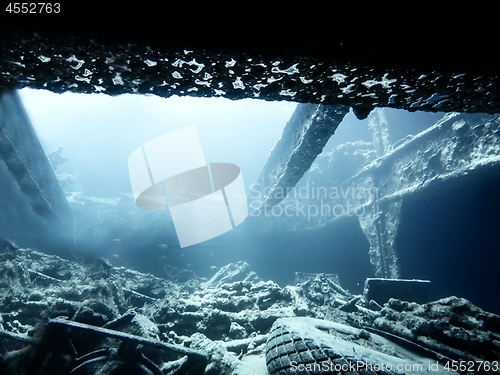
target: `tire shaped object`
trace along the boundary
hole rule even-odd
[[[327,334],[319,329],[316,319],[301,318],[279,319],[273,324],[266,343],[266,362],[268,370],[271,375],[282,375],[299,374],[310,375],[330,373],[351,374],[358,374],[361,369],[361,359],[344,355],[333,348],[334,344],[328,345],[327,340],[320,337]],[[395,374],[391,372],[383,372],[382,374]],[[378,374],[376,371],[370,374]]]
[[[430,361],[422,357],[413,356],[396,345],[390,346],[391,350],[390,354],[379,351],[375,344],[379,344],[380,348],[387,347],[389,343],[377,335],[369,334],[365,332],[368,344],[364,346],[360,345],[364,340],[357,340],[353,343],[353,338],[362,336],[363,331],[356,328],[333,322],[310,318],[281,318],[275,321],[268,335],[266,346],[266,363],[268,371],[271,375],[361,374],[380,375],[400,374],[419,374],[426,371]],[[444,371],[441,366],[434,374],[450,374],[454,372]]]

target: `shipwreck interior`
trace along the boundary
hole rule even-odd
[[[464,360],[497,364],[478,373],[497,373],[500,356],[500,303],[497,291],[500,281],[500,69],[491,59],[476,58],[490,46],[491,37],[484,28],[473,38],[467,28],[446,39],[422,38],[421,29],[404,32],[404,38],[387,38],[386,30],[369,28],[370,38],[342,31],[343,25],[291,33],[220,28],[185,29],[138,26],[116,12],[114,29],[103,27],[104,11],[93,27],[46,14],[33,22],[4,22],[0,28],[0,278],[3,305],[0,317],[0,374],[50,374],[60,365],[61,374],[113,373],[178,374],[282,374],[296,373],[291,362],[297,353],[304,364],[370,356],[392,338],[396,349],[381,356],[391,371],[397,364],[391,354],[417,366],[431,357],[438,373],[450,373],[449,362]],[[239,221],[229,189],[219,188],[215,166],[207,164],[213,191],[221,191],[233,228],[222,236],[212,236],[185,249],[169,202],[167,181],[159,194],[172,213],[137,210],[138,194],[120,191],[101,197],[80,194],[72,176],[57,170],[65,161],[63,149],[45,150],[30,117],[29,100],[23,102],[23,90],[95,95],[213,98],[293,103],[292,109],[252,181],[245,180],[245,211]],[[321,343],[323,333],[335,331],[337,354],[316,358],[317,347],[299,348],[313,329],[314,339]],[[138,152],[149,188],[156,185],[145,145]],[[368,350],[344,342],[359,342],[372,337]],[[258,139],[248,138],[243,148],[257,148]],[[299,343],[292,351],[283,342]],[[296,324],[290,316],[308,319]],[[77,292],[81,279],[87,283]]]

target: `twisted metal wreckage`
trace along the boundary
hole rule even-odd
[[[67,357],[70,364],[70,374],[78,374],[100,362],[114,361],[121,363],[115,371],[123,369],[131,370],[154,375],[160,375],[168,371],[179,374],[188,373],[194,374],[203,372],[208,361],[207,355],[200,351],[195,350],[157,340],[134,335],[118,331],[62,319],[52,319],[46,324],[43,335],[39,340],[34,338],[5,331],[0,331],[0,337],[22,342],[36,347],[36,351],[27,371],[28,374],[39,374],[52,371],[58,366],[50,358]],[[72,335],[82,336],[83,334],[92,339],[103,343],[103,348],[87,353],[79,358],[71,340]],[[173,353],[178,359],[168,362],[168,366],[161,369],[152,361],[141,352],[143,347],[156,349],[163,352]],[[117,339],[120,343],[117,349],[104,344],[106,339]]]
[[[348,60],[349,54],[337,60],[325,56],[253,49],[203,48],[195,44],[165,44],[115,38],[83,37],[77,34],[58,35],[30,30],[4,30],[0,37],[0,156],[29,200],[35,212],[58,223],[61,233],[68,231],[72,224],[67,219],[69,206],[17,95],[13,90],[26,87],[61,92],[120,94],[152,94],[160,96],[185,95],[202,97],[253,98],[268,100],[291,100],[299,103],[256,181],[261,189],[269,194],[259,204],[278,205],[273,190],[293,187],[309,168],[351,108],[358,118],[365,118],[376,107],[402,108],[412,111],[486,113],[500,113],[499,75],[491,71],[484,73],[459,67],[450,70],[387,64],[370,64],[370,60]],[[394,147],[384,147],[385,138],[380,135],[381,152],[379,158],[350,179],[340,183],[371,186],[377,178],[377,186],[384,187],[378,199],[367,204],[369,214],[359,220],[370,244],[370,257],[378,276],[398,278],[399,272],[393,244],[403,197],[426,189],[440,190],[448,181],[470,178],[489,168],[498,168],[499,123],[498,116],[451,114],[434,126]],[[1,337],[18,340],[37,346],[31,373],[42,371],[45,359],[52,353],[68,355],[75,365],[70,373],[76,374],[86,366],[106,358],[125,360],[152,374],[163,373],[137,348],[150,346],[175,353],[183,358],[171,362],[174,373],[201,373],[208,360],[203,353],[124,333],[74,322],[56,319],[48,322],[40,341],[1,331]],[[72,334],[122,341],[118,350],[104,349],[76,358],[67,337]],[[390,176],[399,168],[409,168],[408,179],[389,184]],[[432,165],[432,177],[428,168],[418,168],[408,161],[418,155],[426,166]],[[474,141],[465,146],[462,141],[466,135]],[[478,155],[475,150],[485,147],[487,151]],[[379,134],[385,133],[381,121]]]
[[[157,95],[163,97],[188,95],[197,97],[256,98],[264,100],[291,100],[300,102],[254,184],[263,192],[260,204],[272,206],[280,202],[272,192],[292,188],[308,169],[351,108],[359,119],[364,118],[376,107],[400,108],[412,111],[486,113],[500,113],[499,78],[496,70],[467,64],[471,61],[461,56],[466,63],[448,68],[420,65],[415,53],[410,56],[416,61],[393,64],[375,56],[349,61],[350,53],[331,42],[332,55],[301,54],[302,50],[293,51],[244,48],[202,48],[192,40],[185,43],[160,43],[154,38],[148,43],[141,39],[112,37],[100,39],[98,34],[85,38],[77,33],[64,36],[23,30],[19,31],[4,31],[1,45],[2,67],[0,78],[2,93],[1,157],[31,200],[35,213],[67,217],[68,206],[28,120],[20,118],[22,104],[7,91],[24,87],[49,90],[55,92],[104,93],[111,95],[127,93]],[[453,164],[455,169],[446,171],[446,177],[467,175],[469,170],[497,165],[498,159],[493,156],[497,132],[496,119],[471,118],[474,127],[480,126],[482,121],[492,124],[486,133],[474,139],[475,147],[464,148],[460,140],[467,136],[465,128],[454,124],[454,120],[446,121],[425,135],[399,145],[400,151],[384,156],[392,145],[388,144],[386,130],[381,122],[378,133],[374,131],[374,143],[381,145],[380,162],[392,163],[408,151],[424,147],[425,139],[438,137],[433,147],[438,147],[448,140],[460,148],[460,158],[470,165]],[[393,245],[401,204],[395,190],[402,191],[403,186],[391,187],[369,206],[372,213],[359,222],[370,243],[371,261],[379,277],[398,277],[399,273]],[[360,185],[369,185],[377,168],[379,176],[381,168],[374,164],[355,178]],[[438,149],[419,156],[444,166],[446,156],[439,161]],[[474,149],[484,144],[490,148],[478,161]],[[416,179],[424,185],[433,188],[439,184],[424,182],[430,177],[425,172]],[[387,181],[392,172],[388,171],[376,178]],[[448,125],[453,127],[453,133],[443,129]],[[386,188],[379,182],[377,188]],[[474,166],[468,162],[474,158]],[[434,175],[433,182],[440,180]]]

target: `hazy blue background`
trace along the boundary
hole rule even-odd
[[[47,154],[64,144],[63,156],[70,159],[56,171],[72,174],[77,182],[74,191],[80,192],[83,197],[116,198],[123,194],[131,194],[128,172],[128,157],[133,150],[153,138],[183,127],[196,125],[207,162],[227,162],[239,165],[247,190],[254,181],[295,108],[296,103],[249,100],[232,101],[221,98],[205,98],[175,97],[164,99],[154,96],[127,95],[112,97],[104,95],[62,94],[24,89],[20,95]],[[295,272],[334,273],[339,275],[342,286],[354,293],[361,293],[365,278],[375,276],[369,261],[369,245],[355,218],[346,218],[318,229],[276,230],[269,221],[267,231],[248,218],[235,229],[209,241],[183,249],[179,248],[171,219],[163,212],[144,211],[136,207],[130,197],[126,209],[128,216],[97,209],[85,211],[83,219],[83,236],[79,250],[96,251],[110,259],[112,264],[164,276],[169,267],[192,270],[198,277],[211,277],[218,267],[241,260],[246,260],[261,278],[282,284],[293,284]],[[396,242],[401,264],[403,278],[419,278],[432,280],[434,298],[455,295],[466,298],[490,311],[500,312],[500,301],[491,291],[499,286],[500,238],[495,234],[498,221],[493,219],[500,208],[500,178],[492,174],[490,179],[425,200],[404,203]],[[326,153],[340,143],[361,140],[372,141],[366,120],[359,121],[349,112],[325,148]],[[439,118],[439,114],[385,110],[389,120],[406,127],[426,121],[428,126]],[[168,244],[167,248],[158,245]]]
[[[154,96],[125,95],[114,97],[92,94],[57,94],[46,91],[24,89],[19,93],[47,154],[61,145],[65,146],[62,156],[70,159],[56,171],[69,173],[75,177],[77,190],[84,197],[115,198],[124,193],[131,194],[128,172],[128,157],[133,150],[151,139],[177,129],[192,125],[196,126],[207,162],[227,162],[239,165],[247,190],[254,181],[295,108],[297,103],[283,102],[269,102],[247,99],[235,101],[219,98],[174,97],[165,99]],[[204,243],[184,249],[178,248],[171,223],[162,219],[161,226],[165,228],[165,237],[160,240],[157,236],[148,243],[141,237],[113,242],[114,237],[120,237],[117,220],[109,220],[101,224],[98,229],[106,239],[100,240],[89,238],[84,247],[102,252],[115,265],[123,265],[143,271],[163,275],[165,265],[192,269],[199,276],[210,277],[218,267],[245,259],[262,278],[275,280],[281,284],[293,283],[295,271],[308,272],[340,273],[343,284],[361,291],[364,278],[372,273],[368,258],[368,245],[356,222],[348,222],[337,227],[305,232],[275,232],[272,228],[267,232],[255,227],[251,220],[247,220],[234,230]],[[350,112],[339,128],[335,138],[327,145],[326,150],[341,142],[370,137],[366,133],[366,123],[359,121]],[[140,220],[149,217],[151,222],[158,220],[158,214],[136,208]],[[158,248],[155,241],[169,244],[167,249]],[[104,219],[100,216],[88,216],[93,221]],[[355,266],[357,272],[353,273],[350,266]]]
[[[70,159],[56,171],[73,174],[86,196],[95,194],[115,196],[119,193],[131,193],[127,161],[133,150],[149,140],[174,130],[195,125],[198,132],[207,162],[227,162],[239,165],[246,186],[251,185],[263,165],[271,149],[280,136],[283,128],[297,104],[286,102],[269,102],[247,99],[236,101],[220,98],[173,97],[166,99],[155,96],[125,95],[113,97],[102,94],[56,94],[48,91],[24,89],[19,93],[47,154],[61,145],[65,147],[61,155]]]

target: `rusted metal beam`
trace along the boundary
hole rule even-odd
[[[48,325],[52,327],[57,327],[62,329],[67,328],[93,333],[100,336],[112,338],[136,344],[139,344],[173,352],[181,355],[185,355],[200,363],[207,362],[208,358],[205,353],[179,345],[175,345],[161,341],[134,335],[101,327],[98,327],[82,323],[61,319],[53,319],[49,321]]]
[[[349,107],[343,106],[329,106],[309,104],[299,104],[284,128],[282,135],[272,150],[265,164],[251,189],[254,196],[251,209],[257,210],[270,208],[278,204],[295,185],[309,168],[316,158],[322,151],[324,146],[333,134],[344,117],[349,111]]]

